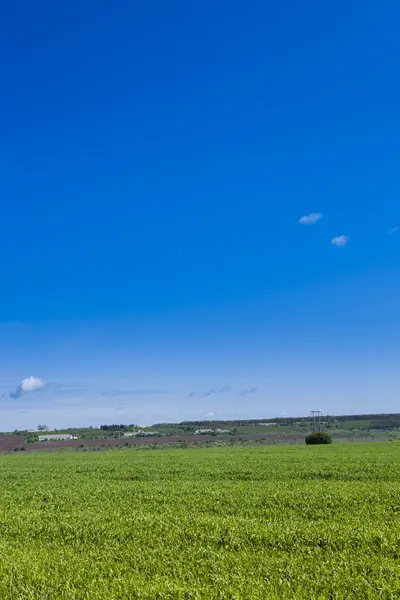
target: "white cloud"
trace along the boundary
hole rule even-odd
[[[339,248],[342,248],[346,246],[350,240],[350,237],[346,235],[339,235],[341,236],[334,237],[331,241],[332,244]]]
[[[389,235],[391,235],[398,232],[400,228],[399,226],[397,226],[393,227],[393,228],[389,230]]]
[[[320,213],[311,213],[308,215],[303,216],[299,219],[299,223],[305,225],[311,225],[315,224],[320,220],[322,219],[323,215]]]
[[[21,383],[21,388],[23,392],[30,392],[45,387],[45,383],[42,379],[31,376],[32,377],[25,378]]]
[[[18,398],[23,394],[32,392],[37,391],[42,389],[46,386],[46,382],[42,379],[31,376],[30,377],[23,379],[14,392],[10,394],[10,398],[11,397],[15,399]]]
[[[205,416],[210,417],[215,416],[215,413],[213,412],[209,412],[205,414]]]

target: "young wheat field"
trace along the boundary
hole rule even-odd
[[[136,450],[55,454],[9,455],[0,457],[0,596],[2,600],[48,599],[52,600],[177,599],[287,599],[400,599],[400,444],[395,442],[325,446],[236,447],[176,450]]]

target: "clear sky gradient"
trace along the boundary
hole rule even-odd
[[[315,407],[329,413],[399,411],[400,375],[400,230],[399,164],[400,154],[400,4],[394,1],[282,2],[208,2],[43,1],[7,0],[0,7],[1,94],[0,99],[1,296],[0,309],[0,384],[2,429],[35,427],[40,421],[54,427],[120,422],[146,423],[207,417],[243,418],[306,414]],[[10,397],[22,380],[30,375],[44,380],[47,387]]]

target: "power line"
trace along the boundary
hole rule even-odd
[[[318,410],[310,410],[310,415],[312,419],[313,428],[313,432],[321,432],[321,421],[320,419],[322,415],[322,411]]]

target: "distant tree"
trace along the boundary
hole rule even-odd
[[[112,424],[110,425],[102,425],[100,426],[100,430],[105,431],[125,431],[132,427],[124,424]]]
[[[49,431],[49,427],[46,425],[40,425],[40,423],[37,427],[37,430],[40,431]]]
[[[310,434],[305,438],[305,442],[307,445],[322,444],[328,444],[332,443],[332,438],[329,433],[323,432],[315,432]]]

